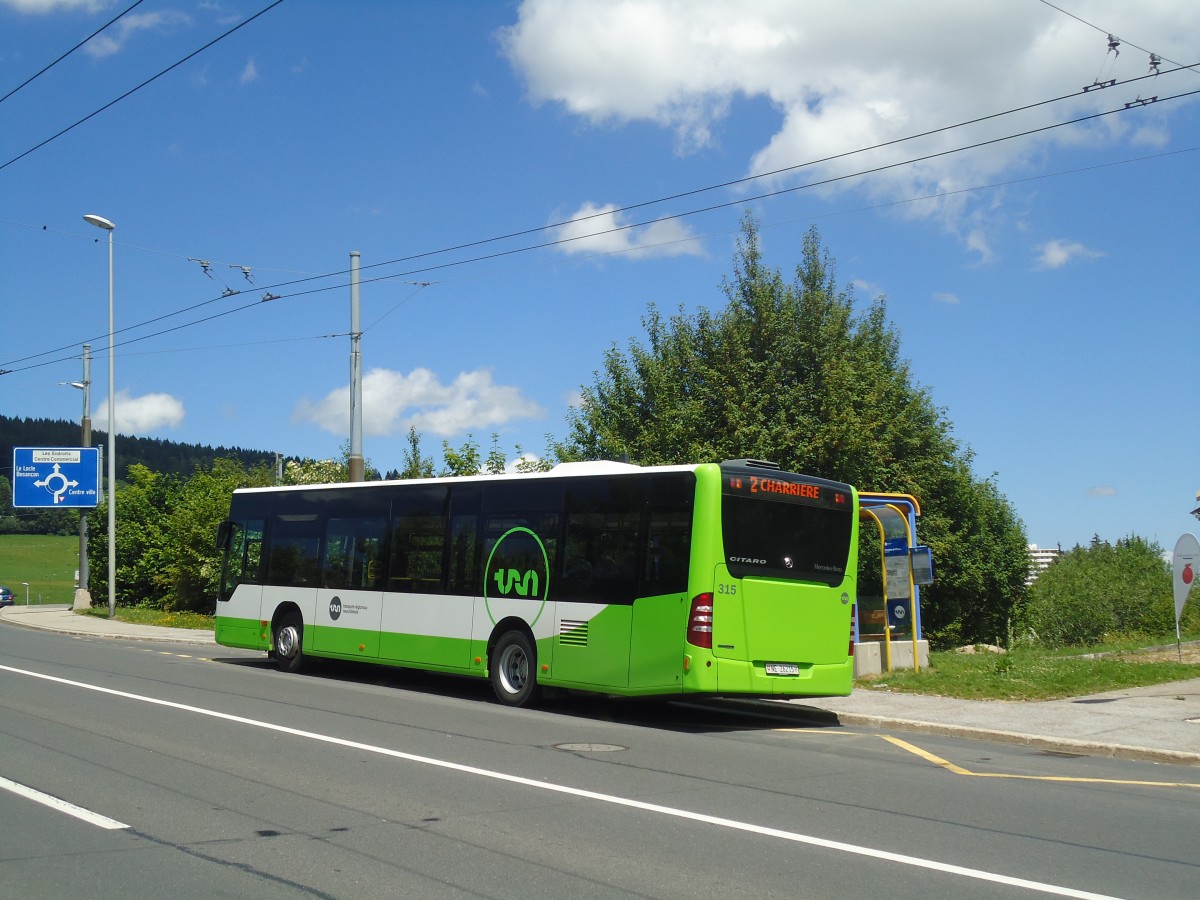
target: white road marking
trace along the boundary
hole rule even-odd
[[[38,790],[0,776],[0,788],[102,828],[110,830],[120,830],[130,828],[130,826]]]
[[[0,670],[107,695],[127,699],[320,742],[532,788],[625,807],[791,842],[963,877],[975,880],[1027,889],[1051,895],[1086,900],[1119,900],[1111,896],[986,871],[765,826],[548,782],[414,754],[337,737],[274,724],[208,709],[66,679],[0,664]]]

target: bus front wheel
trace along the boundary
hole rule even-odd
[[[496,642],[489,661],[489,673],[494,692],[501,703],[516,707],[529,706],[538,699],[540,692],[536,677],[536,651],[530,638],[524,632],[513,630],[504,633]]]
[[[297,612],[290,612],[281,617],[274,632],[274,655],[278,669],[285,672],[293,673],[298,672],[304,667],[304,657],[302,648],[303,634],[303,620]]]

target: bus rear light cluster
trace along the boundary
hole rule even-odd
[[[848,656],[853,657],[855,650],[855,637],[857,617],[856,604],[851,604],[851,611],[850,624],[849,647]]]
[[[702,593],[692,599],[689,613],[687,633],[687,642],[694,646],[712,650],[713,612],[713,593]]]

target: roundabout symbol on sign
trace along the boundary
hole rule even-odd
[[[34,481],[34,487],[45,487],[52,495],[54,504],[61,503],[64,495],[69,488],[77,487],[79,483],[70,479],[64,474],[60,472],[60,467],[58,463],[54,463],[52,472],[39,481]],[[50,487],[51,481],[57,481],[59,485],[56,489]]]

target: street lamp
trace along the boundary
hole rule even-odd
[[[26,591],[26,606],[30,605],[29,604],[29,582],[22,582],[21,584],[25,587]]]
[[[115,617],[116,560],[115,545],[116,504],[115,417],[113,266],[113,232],[116,224],[100,216],[91,214],[83,216],[85,221],[108,232],[108,257],[109,261],[108,298],[108,425],[107,448],[108,498],[108,574],[109,618]]]

